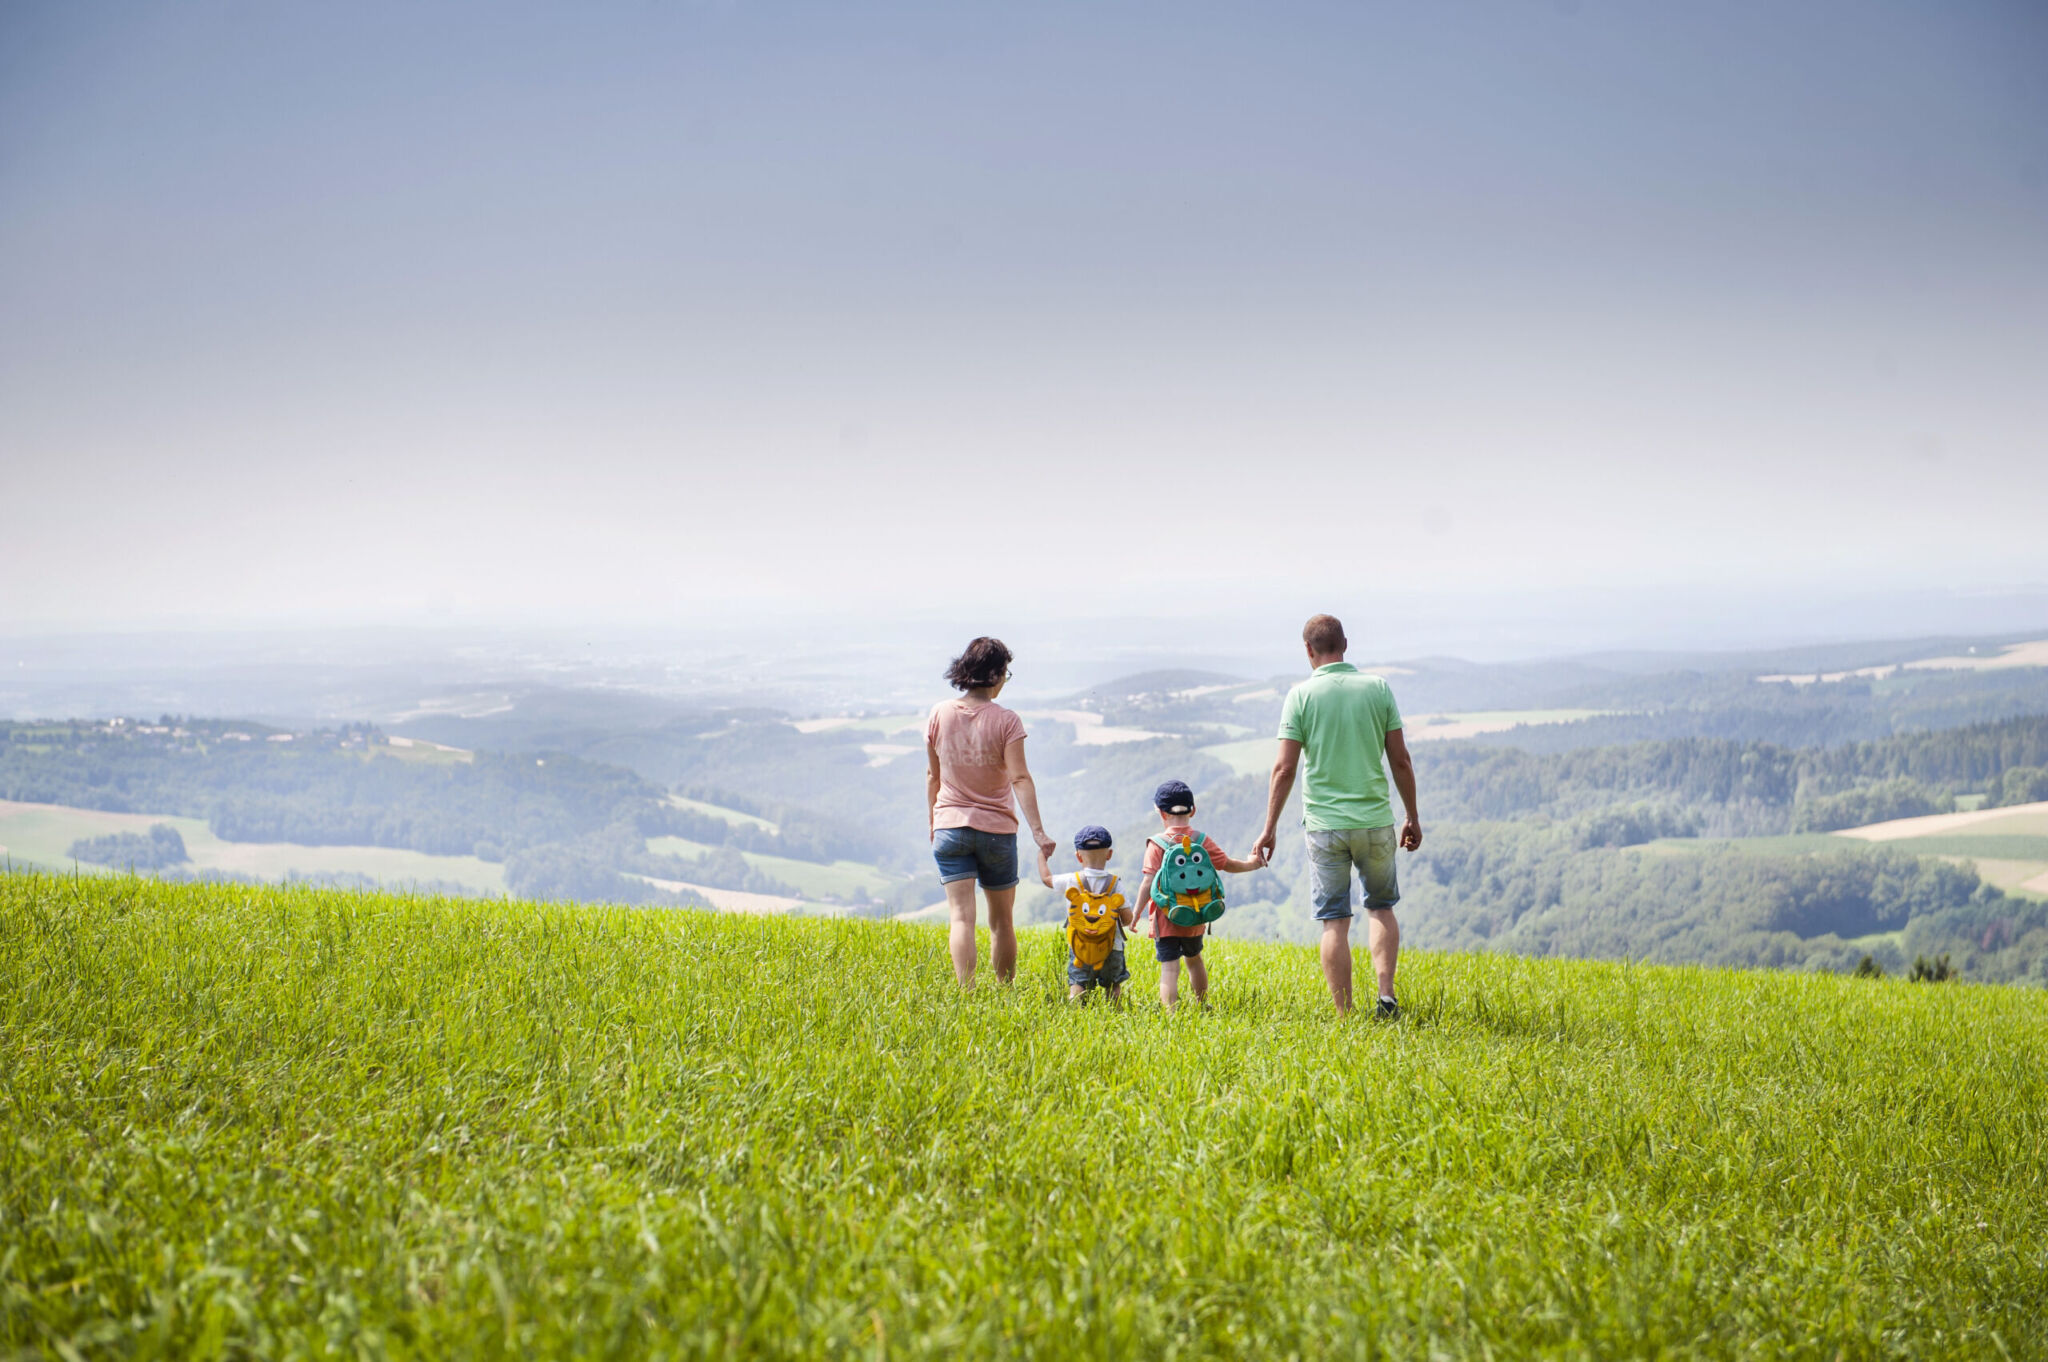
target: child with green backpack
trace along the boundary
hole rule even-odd
[[[1161,964],[1160,993],[1162,1005],[1170,1010],[1177,1004],[1180,961],[1185,960],[1198,1003],[1207,1001],[1208,975],[1201,954],[1207,926],[1225,912],[1223,888],[1217,870],[1244,874],[1260,867],[1257,861],[1230,858],[1210,837],[1193,829],[1190,822],[1196,806],[1188,784],[1176,779],[1163,782],[1155,792],[1155,804],[1164,828],[1147,840],[1139,900],[1149,910],[1156,957]]]

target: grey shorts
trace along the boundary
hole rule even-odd
[[[1355,865],[1364,888],[1364,905],[1367,911],[1390,909],[1400,900],[1396,871],[1397,830],[1392,824],[1383,827],[1305,831],[1305,836],[1313,873],[1312,892],[1316,920],[1328,921],[1352,917],[1351,872]]]
[[[1090,970],[1076,963],[1070,954],[1067,976],[1070,985],[1090,990],[1099,984],[1108,987],[1119,987],[1130,978],[1124,946],[1120,943],[1108,956],[1099,970]]]

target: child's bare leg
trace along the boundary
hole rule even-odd
[[[949,940],[950,954],[961,987],[972,987],[976,966],[976,925],[975,880],[970,877],[949,882],[944,886],[951,922]]]
[[[1122,1005],[1121,990],[1121,984],[1110,984],[1105,986],[1106,995],[1112,1007],[1120,1009]]]
[[[1191,956],[1186,958],[1190,980],[1198,1002],[1205,1004],[1208,987],[1208,977],[1205,964],[1201,956]]]
[[[1013,921],[1013,912],[1016,890],[1014,886],[1006,889],[985,891],[992,940],[991,963],[998,980],[1004,983],[1012,982],[1015,976],[1018,948]]]
[[[1175,960],[1162,962],[1160,968],[1160,984],[1159,989],[1162,1006],[1170,1011],[1176,1005],[1178,993],[1178,980],[1181,961]]]
[[[1088,990],[1079,984],[1070,984],[1068,997],[1070,1002],[1078,1002],[1085,1005]]]

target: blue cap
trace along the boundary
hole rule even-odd
[[[1112,848],[1113,843],[1111,835],[1107,829],[1099,825],[1088,825],[1075,834],[1074,845],[1077,850],[1102,849]]]
[[[1194,798],[1190,788],[1183,780],[1173,779],[1160,784],[1155,791],[1154,798],[1155,805],[1160,811],[1173,814],[1192,813],[1194,806]]]

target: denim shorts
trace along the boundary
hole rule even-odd
[[[1364,892],[1364,905],[1367,911],[1391,909],[1399,900],[1395,855],[1397,844],[1396,827],[1389,825],[1381,827],[1306,831],[1307,847],[1313,871],[1312,894],[1317,921],[1343,920],[1353,916],[1351,893],[1353,867],[1357,868]]]
[[[1164,963],[1186,958],[1195,958],[1201,955],[1205,939],[1204,935],[1183,936],[1163,935],[1155,938],[1155,957],[1159,962]]]
[[[1000,890],[1015,887],[1019,881],[1016,833],[998,834],[969,827],[937,829],[932,843],[942,885],[975,877],[984,890]]]
[[[1100,969],[1091,970],[1076,963],[1070,954],[1067,976],[1069,984],[1088,990],[1100,984],[1106,987],[1118,987],[1130,978],[1124,946],[1120,944],[1109,953]]]

